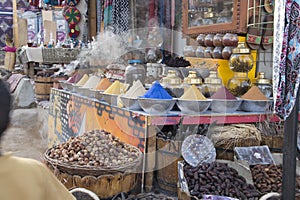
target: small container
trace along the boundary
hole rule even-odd
[[[130,60],[128,61],[129,65],[126,67],[125,74],[125,83],[129,84],[130,86],[132,85],[134,81],[139,80],[144,84],[145,80],[146,72],[144,67],[141,63],[143,62],[140,60]]]
[[[213,51],[213,58],[218,59],[222,59],[223,58],[222,55],[222,50],[223,48],[219,46],[218,46],[214,48]]]
[[[202,84],[202,80],[201,78],[197,76],[197,72],[195,71],[189,71],[189,75],[185,78],[184,79],[184,83],[186,84],[193,85],[191,84],[196,85],[200,85]]]
[[[251,54],[250,49],[245,46],[245,42],[239,42],[238,45],[238,47],[233,49],[229,61],[229,66],[232,71],[237,72],[242,72],[246,73],[250,71],[253,68],[254,62],[253,56]]]
[[[185,46],[183,50],[183,53],[185,57],[196,57],[195,50],[196,48],[192,46]]]
[[[198,43],[200,46],[204,46],[205,44],[205,36],[207,35],[203,34],[199,34],[196,39]]]
[[[224,59],[228,60],[230,57],[232,53],[232,49],[235,48],[230,46],[225,46],[222,50],[222,55],[223,59]]]
[[[251,86],[251,82],[247,75],[247,73],[239,72],[235,72],[233,78],[231,78],[228,82],[227,87],[228,89],[234,96],[239,97],[243,95],[249,90]]]
[[[204,58],[205,49],[206,48],[202,46],[198,46],[196,50],[196,57],[200,58]]]
[[[273,96],[273,88],[270,80],[265,78],[265,73],[263,72],[259,72],[258,75],[258,77],[255,83],[254,83],[262,92],[265,96],[269,98]]]
[[[181,86],[182,82],[181,78],[178,77],[175,70],[169,70],[167,76],[162,79],[161,84],[171,96],[175,98],[179,98],[184,92],[184,88]]]
[[[213,41],[214,35],[212,34],[208,34],[207,36],[206,34],[205,40],[204,44],[205,42],[205,46],[209,47],[213,47]]]
[[[216,47],[222,47],[223,45],[223,34],[216,34],[213,38],[213,45]]]
[[[223,46],[232,46],[236,47],[238,44],[238,38],[237,34],[230,33],[226,33],[223,37]]]
[[[204,57],[207,58],[212,58],[213,56],[213,47],[206,47],[204,54]]]
[[[211,97],[218,89],[222,87],[222,81],[218,76],[216,71],[210,71],[210,73],[208,77],[204,79],[204,83],[201,90],[205,97]]]

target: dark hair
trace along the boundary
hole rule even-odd
[[[4,81],[0,79],[0,138],[8,126],[10,118],[9,119],[9,115],[11,108],[11,98],[10,91],[9,91],[7,86],[5,82]]]

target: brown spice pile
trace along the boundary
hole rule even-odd
[[[242,99],[253,100],[268,100],[268,98],[262,93],[258,87],[254,85],[255,86],[253,86],[242,96],[241,97]]]

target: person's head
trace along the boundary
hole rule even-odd
[[[0,140],[3,133],[6,129],[8,127],[9,121],[10,120],[9,115],[11,107],[11,97],[10,92],[8,89],[7,85],[0,79]]]

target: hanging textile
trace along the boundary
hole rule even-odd
[[[128,31],[129,25],[129,0],[114,0],[113,2],[112,9],[113,27],[114,33],[120,33]]]
[[[99,33],[101,31],[103,12],[102,13],[103,3],[102,5],[103,1],[101,0],[97,0],[97,33]]]
[[[273,72],[274,88],[275,113],[281,118],[285,120],[291,112],[294,106],[299,85],[300,61],[300,38],[299,34],[300,29],[299,25],[300,17],[300,0],[285,0],[285,4],[279,1],[276,1],[275,8],[275,18],[274,22],[275,24],[274,29],[275,27],[274,35],[276,35],[274,43],[274,68]],[[281,19],[278,17],[282,17],[284,10],[285,12],[285,19]],[[284,33],[282,39],[279,38]]]
[[[112,24],[112,6],[113,0],[105,0],[104,7],[104,27],[105,29]]]

